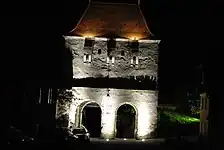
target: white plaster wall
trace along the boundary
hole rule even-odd
[[[79,106],[85,102],[89,101],[94,101],[100,105],[102,112],[102,127],[101,133],[103,138],[115,138],[116,118],[116,111],[118,107],[125,103],[131,104],[137,108],[137,118],[136,123],[137,129],[136,133],[136,138],[141,139],[146,138],[150,138],[156,127],[157,121],[157,92],[148,90],[136,90],[114,89],[110,89],[110,97],[107,97],[107,90],[109,89],[103,88],[101,89],[95,88],[73,87],[72,90],[74,98],[71,104],[70,102],[70,107],[66,113],[69,113],[69,125],[75,127],[78,120],[80,124],[79,115],[75,114],[78,112],[77,109],[81,109]]]

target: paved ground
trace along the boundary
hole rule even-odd
[[[90,142],[91,148],[102,150],[100,149],[109,149],[113,150],[122,149],[122,150],[129,149],[129,150],[131,149],[142,150],[147,149],[154,150],[158,149],[162,150],[163,149],[165,150],[163,146],[162,146],[164,142],[164,139],[148,139],[144,141],[140,140],[130,139],[119,139],[111,140],[99,139],[91,139],[91,144]]]
[[[90,149],[107,150],[156,150],[180,150],[184,149],[191,150],[198,150],[202,149],[199,145],[199,144],[195,142],[191,142],[180,140],[176,140],[170,139],[172,140],[167,141],[163,139],[148,139],[144,141],[140,140],[130,139],[124,139],[108,140],[110,141],[103,139],[95,139],[93,138],[89,144],[85,143],[81,143],[69,142],[62,143],[54,142],[44,142],[44,144],[39,144],[28,148],[29,150],[34,149],[39,150],[47,148],[48,149],[52,149],[57,150],[55,149],[62,150],[79,150],[87,149],[92,150]],[[15,149],[16,149],[20,148],[16,146]],[[23,150],[26,148],[22,148]]]
[[[120,149],[124,150],[128,149],[135,150],[173,150],[190,149],[188,150],[200,149],[198,143],[190,141],[180,141],[172,139],[169,141],[164,140],[166,139],[162,139],[156,138],[158,139],[148,139],[141,141],[143,140],[127,139],[122,139],[108,140],[110,141],[103,139],[91,139],[90,147],[92,148],[101,149],[113,149],[115,150]]]
[[[129,139],[123,138],[125,139],[116,139],[108,140],[110,139],[105,139],[91,138],[91,143],[96,144],[102,144],[100,143],[109,144],[131,144],[129,143],[136,144],[161,144],[165,142],[165,139],[161,139],[163,138],[160,139],[159,138],[157,139],[147,139],[139,140],[133,139]]]

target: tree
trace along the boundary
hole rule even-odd
[[[67,109],[68,111],[73,98],[73,95],[72,90],[66,89],[58,89],[57,94],[57,121],[58,125],[61,126],[65,125],[68,120],[68,114]]]

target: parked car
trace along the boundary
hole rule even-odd
[[[72,132],[74,136],[78,137],[78,139],[83,141],[88,142],[90,141],[90,135],[87,129],[83,126],[80,128],[75,128]]]

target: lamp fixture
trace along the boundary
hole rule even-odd
[[[110,97],[110,92],[109,94],[110,90],[108,88],[107,91],[107,97]]]

